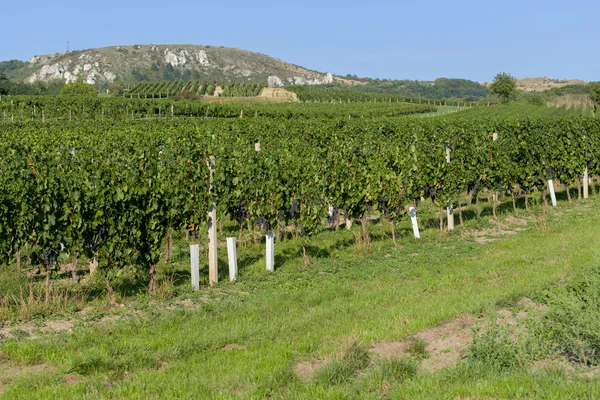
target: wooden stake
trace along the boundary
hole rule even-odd
[[[89,264],[89,268],[90,276],[91,277],[95,276],[98,266],[98,261],[95,257],[94,259],[90,260]]]
[[[584,171],[583,184],[583,195],[584,199],[590,198],[589,197],[589,175],[588,168],[587,165]]]
[[[351,215],[350,216],[349,214],[345,216],[345,225],[347,230],[351,230],[353,222]]]
[[[309,265],[310,264],[310,260],[307,254],[305,246],[302,246],[303,252],[304,265],[305,267]]]
[[[172,254],[172,233],[171,229],[169,229],[167,234],[166,241],[166,253],[165,260],[167,263],[170,262]]]
[[[212,285],[218,283],[218,266],[217,243],[217,230],[216,203],[216,199],[214,187],[214,174],[216,167],[216,161],[214,156],[211,156],[209,160],[210,175],[209,180],[210,181],[209,188],[209,195],[211,195],[211,203],[208,214],[208,242],[209,252],[208,256],[209,260],[209,283]]]
[[[75,257],[73,264],[72,263],[71,274],[72,282],[74,283],[78,283],[77,266],[78,268],[78,257]]]
[[[444,217],[443,219],[444,213],[443,206],[440,206],[439,215],[439,220],[440,232],[443,232],[444,224]]]
[[[367,218],[366,211],[365,213],[360,219],[364,243],[368,249],[369,247],[370,249],[371,243],[370,236],[368,232],[367,223]]]

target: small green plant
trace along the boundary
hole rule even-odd
[[[351,380],[356,376],[357,372],[367,367],[370,363],[370,356],[367,348],[361,343],[352,337],[348,343],[340,354],[318,371],[315,377],[315,382],[325,385],[337,385],[345,383]]]
[[[412,337],[408,342],[407,352],[412,356],[417,359],[421,360],[429,357],[429,354],[426,348],[427,347],[427,343],[421,339],[416,337]]]
[[[386,383],[399,383],[416,375],[417,371],[417,365],[414,360],[406,359],[389,359],[378,363],[374,369],[372,375],[372,379],[379,385]]]
[[[478,365],[477,366],[499,371],[506,371],[513,370],[523,365],[523,361],[520,356],[517,343],[511,338],[509,330],[505,327],[494,322],[481,334],[475,333],[474,341],[470,349],[468,358],[470,363]]]

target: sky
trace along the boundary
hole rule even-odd
[[[394,1],[390,0],[352,1],[311,1],[297,2],[275,1],[192,1],[116,0],[92,1],[30,0],[26,2],[0,0],[1,25],[0,61],[12,59],[27,60],[35,55],[65,52],[69,40],[71,51],[108,46],[142,44],[194,44],[233,47],[259,52],[317,71],[371,78],[431,80],[441,77],[489,81],[499,72],[507,72],[518,78],[547,76],[556,79],[600,80],[600,1],[583,0],[561,1],[554,0],[452,1]]]

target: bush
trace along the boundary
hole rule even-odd
[[[65,85],[62,89],[60,94],[67,96],[97,96],[98,92],[97,88],[94,86],[86,83],[80,82],[72,82]]]

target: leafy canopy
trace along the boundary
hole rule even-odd
[[[508,102],[512,98],[516,97],[517,93],[516,84],[516,79],[511,75],[507,73],[502,72],[497,74],[494,79],[490,87],[490,92],[491,94],[500,98],[502,102]]]
[[[61,91],[61,95],[74,96],[95,96],[98,94],[98,90],[92,85],[86,83],[80,82],[72,82],[66,84]]]

